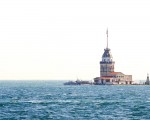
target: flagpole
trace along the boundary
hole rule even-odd
[[[108,47],[108,27],[106,32],[107,36],[107,49]]]

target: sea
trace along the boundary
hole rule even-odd
[[[46,80],[34,81],[15,81],[9,80],[11,81],[0,81],[0,120],[150,120],[150,86],[138,85],[119,85],[115,86],[109,85],[79,85],[75,86],[67,85],[63,85],[64,81],[50,81]]]

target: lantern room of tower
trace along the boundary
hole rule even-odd
[[[113,58],[109,48],[105,48],[107,49],[104,49],[104,52],[102,56],[102,62],[112,62],[113,60]]]

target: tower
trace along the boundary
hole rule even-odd
[[[149,74],[147,74],[147,79],[145,83],[146,85],[150,85],[149,76]]]
[[[100,62],[100,74],[101,78],[103,76],[109,76],[110,71],[111,72],[114,72],[114,67],[115,61],[114,63],[113,58],[111,52],[111,51],[108,47],[108,28],[106,32],[107,36],[107,45],[105,50],[104,48],[104,52],[102,56],[102,60]]]

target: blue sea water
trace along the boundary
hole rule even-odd
[[[3,120],[47,120],[51,119],[58,120],[150,120],[150,86],[96,86],[92,85],[74,86],[64,86],[63,83],[65,81],[0,81],[0,119]]]

